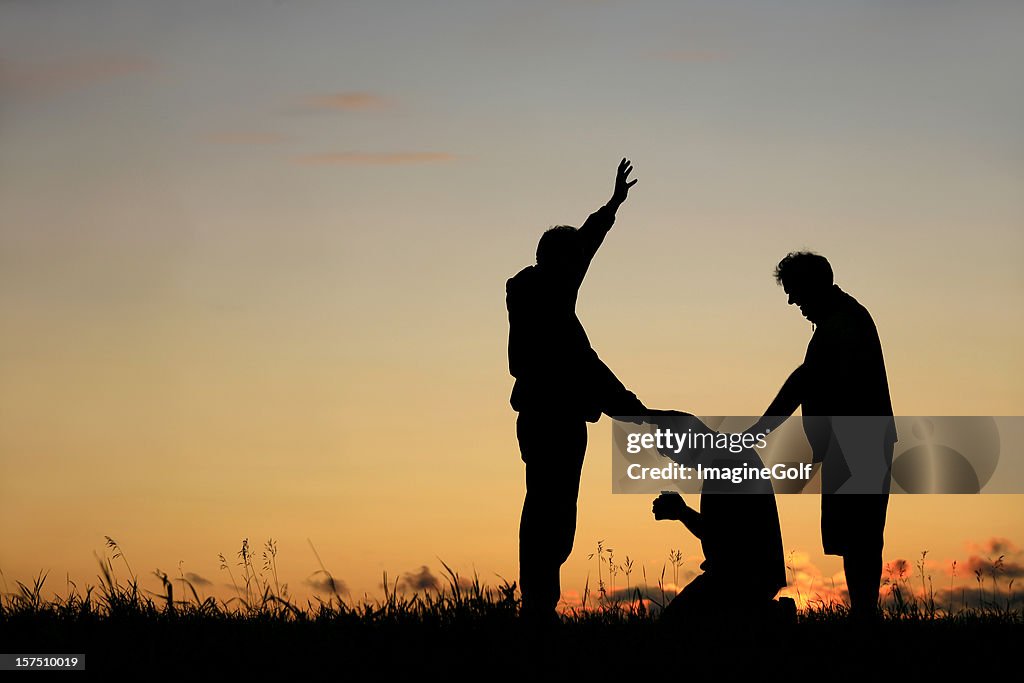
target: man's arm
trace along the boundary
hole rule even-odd
[[[612,197],[606,204],[590,215],[580,228],[578,234],[582,245],[583,255],[580,271],[578,277],[580,284],[594,256],[614,222],[617,209],[627,198],[629,190],[638,180],[627,180],[633,169],[631,163],[628,159],[623,158],[617,169],[614,189]]]
[[[592,354],[590,371],[593,391],[600,397],[601,411],[611,417],[644,416],[648,414],[649,410],[637,397],[633,392],[629,391],[592,349]]]
[[[774,399],[765,411],[763,417],[746,432],[753,434],[766,433],[775,429],[794,413],[797,407],[802,404],[804,393],[805,369],[803,364],[792,372]]]

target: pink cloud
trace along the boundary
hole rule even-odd
[[[970,556],[963,567],[964,575],[973,575],[980,574],[986,577],[994,577],[999,578],[1004,576],[1008,579],[1019,579],[1024,577],[1024,564],[1012,561],[1007,561],[1003,555],[998,558]]]
[[[1015,555],[1021,551],[1012,541],[1004,537],[991,537],[982,543],[970,542],[966,544],[969,551],[975,554],[992,555],[996,556],[1001,555]]]
[[[779,597],[791,597],[800,609],[838,604],[842,604],[848,599],[845,576],[841,571],[835,574],[827,575],[811,561],[807,552],[792,551],[786,556],[787,586],[780,591]]]
[[[349,91],[311,96],[303,99],[303,109],[312,110],[343,111],[379,111],[393,108],[395,104],[392,100],[373,93],[360,91]]]
[[[95,84],[150,71],[155,68],[152,62],[142,57],[109,55],[82,58],[53,60],[45,63],[16,63],[8,61],[0,61],[0,87],[4,87],[36,94],[46,94]]]

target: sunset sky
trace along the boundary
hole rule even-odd
[[[628,155],[639,179],[585,280],[577,310],[599,355],[647,405],[710,415],[758,415],[802,356],[812,330],[770,276],[786,252],[808,247],[830,258],[839,284],[869,308],[881,334],[895,409],[901,415],[1024,415],[1024,171],[1023,6],[1018,2],[630,2],[614,0],[416,2],[7,0],[0,7],[0,568],[9,587],[49,570],[48,588],[63,591],[65,578],[94,583],[105,535],[115,538],[147,587],[159,585],[151,571],[192,572],[208,594],[228,596],[218,556],[275,538],[282,577],[296,596],[313,595],[307,580],[319,567],[307,538],[353,597],[379,595],[382,572],[410,583],[441,574],[441,561],[490,583],[517,577],[517,528],[525,485],[508,398],[506,279],[533,261],[537,238],[550,224],[578,224],[610,196],[616,162]],[[935,569],[1003,553],[1024,575],[1024,496],[895,496],[890,503],[885,558],[915,561],[925,549]],[[649,496],[611,495],[609,423],[591,425],[575,551],[563,569],[563,589],[581,592],[599,539],[655,578],[677,547],[694,569],[700,548],[680,525],[652,520]],[[842,563],[821,553],[817,497],[779,497],[785,549],[817,589],[827,589]]]

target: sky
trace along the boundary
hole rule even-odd
[[[49,588],[94,582],[107,535],[116,540],[136,573],[158,586],[152,570],[193,575],[208,594],[226,595],[229,579],[217,556],[276,539],[280,571],[296,596],[312,595],[319,557],[354,597],[379,595],[383,573],[414,588],[441,574],[441,562],[491,583],[515,579],[523,479],[509,399],[504,281],[532,261],[538,236],[550,225],[579,223],[609,198],[617,160],[632,158],[638,180],[582,287],[577,310],[599,355],[647,405],[710,415],[758,415],[803,356],[811,331],[770,275],[788,251],[809,248],[830,258],[839,284],[870,309],[882,338],[895,410],[900,415],[1021,415],[1024,410],[1024,239],[1021,4],[1012,2],[646,2],[563,0],[558,2],[72,1],[0,1],[0,206],[0,568],[8,585],[49,571]],[[894,496],[889,509],[885,560],[928,558],[937,571],[1004,553],[1018,569],[1024,560],[1024,496]],[[562,572],[568,601],[598,570],[588,556],[600,542],[657,576],[673,548],[683,551],[685,573],[699,564],[699,545],[677,525],[654,522],[647,497],[611,495],[609,424],[591,425],[575,550]],[[838,558],[822,556],[814,496],[779,497],[785,548],[805,585],[828,593],[841,568]]]

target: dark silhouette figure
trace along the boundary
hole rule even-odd
[[[860,303],[833,283],[833,270],[824,256],[806,252],[789,253],[778,265],[774,275],[789,299],[815,327],[803,362],[789,377],[756,426],[748,431],[761,432],[777,427],[801,405],[805,432],[812,446],[815,461],[822,467],[821,531],[824,553],[843,556],[853,618],[871,619],[876,616],[879,585],[882,571],[883,536],[888,500],[890,474],[896,431],[880,340],[872,317]],[[836,435],[844,416],[876,416],[875,420],[856,424],[882,424],[883,430],[879,437],[855,448],[838,448]],[[855,471],[868,467],[882,472],[873,493],[836,493]]]
[[[665,492],[653,502],[652,510],[656,519],[679,520],[700,541],[705,560],[700,566],[703,573],[694,578],[665,608],[662,618],[670,623],[699,628],[715,625],[735,625],[738,617],[744,621],[795,618],[795,604],[788,598],[776,603],[773,598],[787,583],[780,522],[771,481],[766,479],[704,479],[702,483],[699,511],[689,507],[679,494]],[[690,449],[676,453],[670,450],[662,453],[682,465],[726,468],[747,467],[759,470],[765,466],[752,448],[735,453],[710,450],[696,451]],[[652,418],[659,426],[679,433],[694,432],[715,433],[695,417],[673,411],[653,411],[657,416]]]
[[[517,436],[526,471],[526,493],[520,525],[520,582],[523,617],[544,622],[554,620],[560,593],[559,571],[572,549],[575,534],[579,483],[587,442],[587,422],[596,422],[602,414],[628,416],[644,415],[646,408],[597,356],[575,312],[578,292],[589,266],[635,180],[627,180],[633,166],[624,158],[617,169],[613,194],[609,202],[588,217],[582,227],[557,226],[543,233],[537,248],[537,265],[526,267],[506,283],[506,300],[509,318],[509,370],[515,381],[510,403],[518,413]]]

